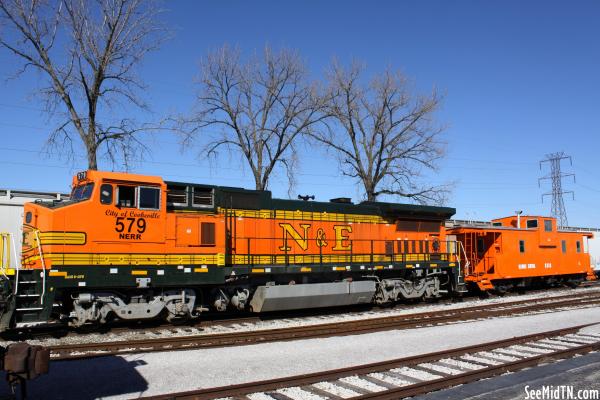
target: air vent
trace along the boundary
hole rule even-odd
[[[351,198],[343,197],[338,197],[340,198],[336,198],[330,199],[330,202],[335,203],[352,204]]]

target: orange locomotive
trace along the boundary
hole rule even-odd
[[[67,321],[74,326],[103,323],[112,318],[131,319],[165,318],[169,320],[197,317],[204,310],[249,310],[255,312],[376,302],[380,304],[406,299],[438,297],[445,293],[457,294],[464,291],[457,242],[447,241],[443,223],[456,212],[452,208],[371,202],[354,205],[347,199],[319,202],[273,199],[270,192],[165,181],[157,177],[119,173],[88,171],[75,175],[70,201],[26,203],[24,214],[22,267],[1,277],[0,310],[0,330],[55,321]]]
[[[595,276],[590,264],[590,257],[587,250],[587,240],[593,237],[593,233],[558,229],[555,218],[535,216],[522,216],[518,215],[493,220],[489,223],[457,223],[447,228],[447,234],[464,245],[464,254],[467,260],[464,273],[466,283],[483,291],[503,292],[511,289],[541,285],[565,284],[574,286],[587,279],[594,280]]]

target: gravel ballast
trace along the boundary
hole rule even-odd
[[[413,329],[403,331],[395,330],[360,335],[270,343],[235,347],[138,354],[104,357],[88,360],[53,362],[49,374],[30,382],[28,388],[32,398],[59,399],[89,399],[93,398],[124,399],[247,382],[320,371],[404,357],[486,342],[589,323],[600,323],[600,308],[593,308],[527,316],[486,320],[436,327]],[[600,333],[600,327],[586,329],[591,333]],[[3,386],[0,395],[7,393],[7,387]]]

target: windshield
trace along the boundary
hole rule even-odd
[[[92,183],[88,183],[84,185],[80,185],[73,188],[70,198],[71,201],[79,201],[88,200],[91,196],[93,189],[94,184]]]

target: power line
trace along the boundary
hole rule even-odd
[[[572,167],[572,158],[563,152],[558,152],[556,153],[548,154],[544,160],[540,161],[540,170],[544,162],[548,162],[550,165],[550,175],[538,179],[538,184],[543,180],[550,179],[552,182],[552,192],[542,194],[542,203],[545,195],[546,196],[552,195],[551,213],[557,220],[559,226],[568,226],[568,221],[563,196],[565,194],[572,194],[574,200],[574,191],[563,191],[562,186],[562,178],[572,176],[575,183],[575,176],[572,172],[566,174],[561,172],[561,161],[567,159],[570,161]]]

